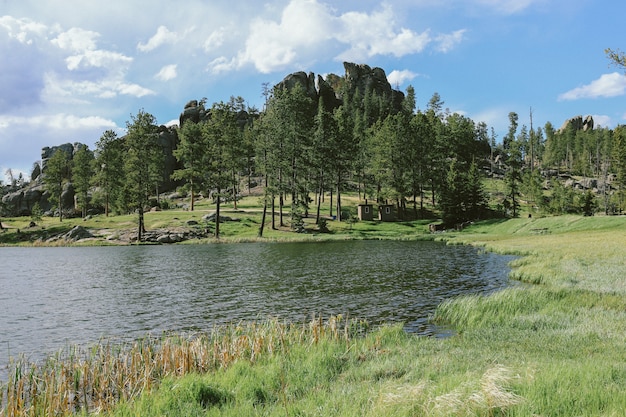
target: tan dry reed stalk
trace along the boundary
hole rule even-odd
[[[10,364],[11,370],[7,384],[0,381],[0,417],[45,416],[64,416],[84,412],[103,412],[109,410],[121,401],[128,401],[158,386],[159,381],[168,376],[181,376],[192,373],[204,373],[221,368],[226,368],[241,360],[254,362],[264,355],[273,355],[277,352],[286,353],[292,344],[305,343],[316,344],[322,340],[349,341],[349,335],[355,330],[357,335],[362,322],[351,323],[340,316],[332,317],[325,323],[321,316],[313,319],[308,326],[283,323],[276,319],[269,320],[264,323],[244,323],[216,328],[212,332],[187,335],[165,335],[160,338],[147,337],[129,344],[115,344],[110,341],[104,341],[88,350],[84,350],[76,346],[69,347],[65,353],[61,351],[40,364],[30,363],[22,356]],[[340,331],[342,322],[345,328]]]

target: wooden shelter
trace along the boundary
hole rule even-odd
[[[374,219],[373,210],[373,205],[368,203],[366,199],[365,204],[359,204],[358,207],[358,219],[362,221],[371,221]]]
[[[396,220],[394,210],[394,206],[391,204],[382,204],[378,206],[379,216],[379,220],[387,222],[388,221],[394,221]]]

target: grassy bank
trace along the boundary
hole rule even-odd
[[[289,327],[272,321],[259,325],[235,327],[213,336],[194,353],[186,349],[167,348],[168,355],[161,353],[161,346],[194,344],[176,337],[173,343],[161,341],[149,347],[137,347],[132,355],[121,352],[110,361],[91,359],[92,364],[111,363],[107,369],[133,368],[114,364],[135,363],[140,365],[134,372],[113,374],[109,392],[116,395],[112,410],[100,405],[100,415],[121,416],[152,416],[171,415],[190,416],[221,415],[314,416],[621,416],[626,408],[626,248],[626,217],[591,217],[565,216],[486,222],[472,226],[464,231],[437,235],[451,244],[475,244],[497,252],[521,255],[514,263],[513,275],[524,283],[486,297],[473,296],[461,297],[440,306],[432,320],[455,328],[455,335],[445,339],[415,337],[404,333],[401,326],[384,327],[361,337],[353,324],[335,319]],[[49,371],[28,372],[33,368],[22,367],[20,373],[35,382],[35,390],[61,402],[85,397],[85,393],[103,393],[102,387],[85,382],[82,392],[75,372],[86,360],[58,371],[70,382],[44,382]],[[20,385],[15,372],[11,383],[2,389],[3,406]],[[203,357],[213,358],[197,369],[184,364],[201,363]],[[23,415],[50,415],[43,412],[29,413],[27,396]],[[158,357],[171,358],[166,373]],[[85,407],[71,402],[71,410],[85,411]],[[26,377],[21,386],[33,386]]]

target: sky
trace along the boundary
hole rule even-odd
[[[208,105],[241,95],[250,106],[262,108],[262,84],[274,85],[295,71],[344,75],[343,61],[383,68],[392,86],[403,91],[410,85],[415,89],[418,109],[425,109],[434,92],[439,94],[446,108],[488,125],[501,140],[509,127],[508,113],[517,112],[520,124],[529,127],[531,110],[533,127],[542,127],[549,121],[558,129],[568,117],[593,115],[596,125],[612,128],[626,122],[626,76],[623,69],[610,64],[605,54],[605,48],[626,50],[626,2],[615,0],[184,0],[106,0],[0,0],[0,180],[9,168],[28,177],[34,163],[40,160],[42,147],[78,142],[93,148],[106,129],[123,135],[127,121],[142,110],[155,116],[159,124],[173,125],[189,100],[206,98]]]

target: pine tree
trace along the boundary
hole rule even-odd
[[[91,182],[94,174],[94,156],[93,154],[86,145],[80,145],[74,154],[72,161],[72,182],[76,192],[77,200],[82,212],[82,217],[86,217],[89,200],[89,191],[91,186]]]
[[[138,214],[137,242],[141,242],[145,230],[144,211],[147,207],[151,193],[162,179],[161,175],[164,157],[163,152],[158,143],[157,126],[155,117],[141,109],[136,116],[131,116],[132,121],[127,121],[127,133],[125,137],[126,153],[124,159],[124,170],[126,182],[126,191],[130,205]]]
[[[63,205],[62,196],[64,185],[67,180],[70,176],[70,155],[61,149],[57,149],[48,160],[43,178],[46,190],[50,193],[49,199],[53,205],[56,204],[59,212],[59,219],[61,223],[63,219]]]
[[[122,139],[118,138],[116,133],[111,130],[105,131],[96,144],[95,155],[95,174],[93,180],[93,184],[97,186],[97,189],[104,199],[105,216],[108,216],[112,205],[118,208],[122,195],[124,180],[124,171],[123,162],[124,150],[123,148],[124,144]]]

